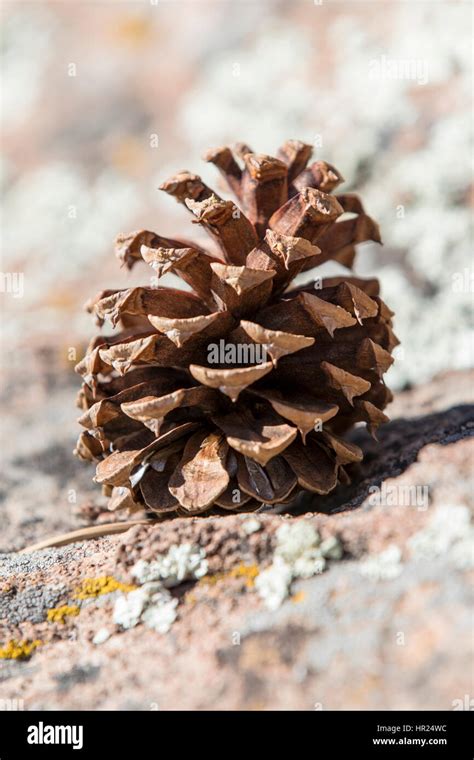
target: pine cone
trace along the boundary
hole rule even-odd
[[[331,259],[351,268],[357,242],[380,241],[378,228],[354,194],[332,195],[343,179],[334,167],[320,160],[307,167],[312,147],[290,139],[279,149],[278,158],[254,153],[243,144],[209,151],[204,158],[218,168],[243,210],[216,195],[197,175],[182,171],[160,187],[186,207],[215,241],[216,256],[186,241],[164,238],[146,229],[118,236],[116,253],[130,270],[139,259],[150,265],[158,278],[171,271],[192,288],[186,291],[157,286],[103,291],[87,305],[101,326],[106,319],[119,329],[118,335],[95,337],[77,368],[84,381],[78,403],[84,412],[79,421],[86,430],[80,436],[75,453],[83,459],[98,461],[95,479],[111,497],[110,508],[192,515],[219,510],[249,511],[263,504],[286,503],[304,490],[323,495],[349,480],[344,466],[362,460],[362,450],[340,436],[357,422],[364,421],[372,434],[387,418],[382,411],[392,397],[382,378],[392,361],[391,351],[398,342],[391,328],[392,313],[379,297],[379,281],[345,277],[330,278],[291,288],[291,282],[298,274]]]

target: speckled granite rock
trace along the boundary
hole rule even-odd
[[[350,486],[319,505],[326,513],[315,513],[311,497],[300,504],[297,514],[264,514],[208,518],[179,519],[157,525],[138,525],[124,533],[30,554],[0,554],[0,699],[23,698],[25,709],[281,709],[452,709],[473,692],[468,667],[472,637],[471,619],[472,541],[473,378],[466,373],[450,373],[429,384],[398,395],[391,409],[392,422],[380,431],[380,448],[358,430],[355,435],[366,450],[366,460]],[[328,538],[337,538],[344,556],[326,551],[325,571],[302,579],[292,564],[283,603],[271,610],[258,578],[271,567],[275,583],[282,582],[278,556],[322,556]],[[137,624],[125,629],[113,618],[118,599],[131,608],[136,585],[142,598]],[[149,576],[164,592],[167,620],[146,597]],[[12,639],[21,654],[21,641],[36,643],[28,658],[12,659]],[[172,546],[201,548],[200,553],[169,551]],[[287,525],[299,527],[289,544]],[[158,618],[165,634],[150,625]],[[50,528],[46,521],[36,538]]]

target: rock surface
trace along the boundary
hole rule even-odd
[[[16,461],[18,480],[7,491],[3,509],[7,525],[0,557],[0,699],[23,699],[25,709],[405,709],[452,709],[473,691],[468,667],[471,646],[472,530],[470,519],[474,499],[472,481],[474,413],[473,400],[474,377],[468,373],[448,373],[421,387],[398,394],[389,412],[393,421],[380,430],[378,447],[361,428],[353,434],[366,453],[364,464],[352,472],[353,483],[326,499],[305,498],[291,514],[262,513],[209,518],[178,519],[158,524],[137,525],[122,533],[26,554],[17,552],[26,542],[85,522],[83,517],[70,518],[70,506],[64,504],[62,517],[54,517],[53,501],[64,487],[89,488],[81,471],[62,469],[70,457],[62,442],[28,459],[32,484],[21,478],[23,463]],[[260,577],[272,567],[272,582],[281,583],[282,527],[290,525],[294,536],[290,551],[321,554],[323,543],[301,549],[307,535],[338,539],[344,556],[327,549],[325,570],[303,579],[294,571],[282,604],[270,610]],[[125,628],[114,615],[119,598],[123,610],[143,602],[136,625]],[[46,470],[50,491],[38,492],[40,521],[28,523],[35,515],[32,487]],[[143,601],[153,569],[161,590],[159,606]],[[91,511],[100,509],[90,488]],[[159,633],[150,621],[168,631]]]

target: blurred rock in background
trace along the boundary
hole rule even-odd
[[[273,152],[286,137],[298,138],[314,144],[316,156],[334,163],[346,178],[342,191],[357,190],[383,231],[384,247],[365,243],[357,258],[356,274],[380,276],[385,300],[396,310],[396,331],[402,342],[386,381],[395,389],[424,382],[443,369],[462,369],[472,364],[471,329],[472,274],[469,231],[472,195],[470,86],[471,82],[470,7],[465,2],[328,2],[261,0],[236,2],[181,0],[112,3],[3,2],[2,184],[3,188],[2,272],[18,276],[3,295],[2,371],[5,408],[3,430],[9,507],[6,522],[27,531],[48,510],[55,514],[54,529],[71,524],[69,492],[81,477],[81,498],[87,498],[90,472],[69,455],[76,437],[74,390],[79,384],[73,369],[94,329],[81,304],[99,289],[149,283],[150,272],[145,265],[131,274],[120,269],[112,251],[115,234],[144,226],[166,235],[190,235],[191,222],[183,217],[173,200],[157,190],[158,184],[177,169],[190,168],[215,185],[215,171],[199,159],[205,147],[242,140],[260,151]],[[25,485],[24,469],[30,462],[31,481]],[[49,479],[38,476],[41,461]],[[54,473],[60,461],[61,485]]]

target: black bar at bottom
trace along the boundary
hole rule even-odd
[[[472,728],[472,714],[466,711],[454,712],[421,711],[417,712],[384,711],[370,712],[339,711],[289,712],[203,712],[174,712],[166,711],[134,712],[13,711],[0,713],[0,760],[16,760],[21,757],[92,757],[104,749],[108,758],[125,758],[158,757],[173,750],[182,754],[187,741],[192,752],[217,753],[237,752],[254,753],[260,742],[266,754],[283,741],[292,754],[302,752],[322,756],[352,757],[356,753],[366,756],[383,758],[398,757],[403,753],[405,757],[471,759],[473,755]]]

